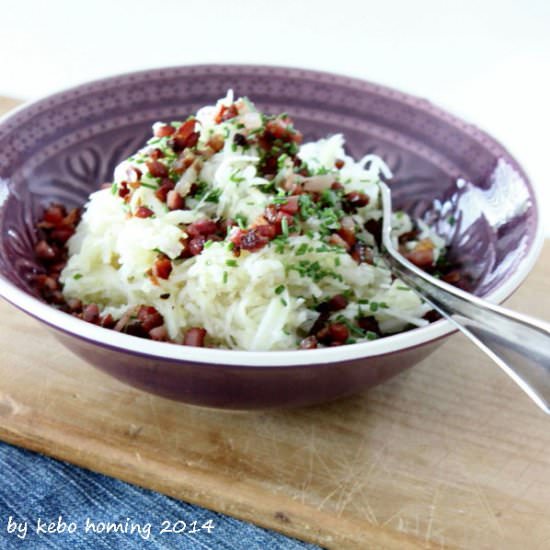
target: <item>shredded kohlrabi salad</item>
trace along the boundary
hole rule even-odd
[[[91,195],[73,236],[68,241],[68,260],[60,276],[64,298],[76,314],[94,323],[139,336],[170,342],[245,350],[282,350],[353,344],[427,324],[425,317],[431,308],[390,272],[379,254],[378,244],[381,216],[379,182],[392,176],[383,159],[372,154],[356,161],[345,153],[343,136],[339,134],[305,144],[288,115],[266,116],[246,98],[234,99],[231,91],[215,105],[204,107],[183,122],[157,122],[147,145],[117,167],[113,182]],[[445,243],[427,225],[413,221],[403,212],[394,212],[395,244],[420,267],[433,267],[445,255]]]

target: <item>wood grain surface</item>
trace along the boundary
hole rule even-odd
[[[333,549],[455,548],[466,549],[541,549],[550,548],[550,421],[508,378],[461,335],[455,335],[435,354],[418,366],[363,395],[320,406],[288,411],[229,413],[186,406],[134,390],[88,366],[59,345],[46,328],[2,301],[0,307],[0,439],[15,444]],[[534,271],[508,304],[517,309],[550,320],[550,241]]]

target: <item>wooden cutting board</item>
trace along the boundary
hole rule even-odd
[[[425,548],[497,549],[550,548],[550,420],[495,366],[459,334],[455,336],[422,364],[365,394],[326,405],[289,411],[228,413],[191,407],[145,394],[96,371],[68,352],[38,323],[2,301],[0,308],[0,439],[330,548],[390,549]],[[510,303],[510,307],[550,320],[550,242],[546,243],[540,262]]]

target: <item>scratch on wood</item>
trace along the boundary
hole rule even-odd
[[[24,414],[31,409],[27,406],[14,400],[10,395],[4,394],[0,394],[0,416],[8,417],[11,416],[15,416]]]
[[[163,438],[163,434],[160,427],[161,424],[158,413],[155,403],[155,397],[151,395],[147,395],[147,398],[149,405],[154,426],[157,433],[159,442],[162,442]]]
[[[276,519],[281,522],[287,524],[291,523],[291,520],[284,512],[278,511],[274,514],[275,519]]]

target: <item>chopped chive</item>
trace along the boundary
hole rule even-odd
[[[300,256],[305,254],[307,252],[308,248],[308,247],[307,243],[302,243],[297,249],[295,253],[296,256]]]
[[[75,280],[78,280],[82,278],[83,276],[83,275],[78,273],[73,276],[74,281]]]
[[[235,216],[235,221],[237,222],[240,229],[245,229],[247,225],[248,222],[247,217],[240,213]]]
[[[380,308],[386,309],[390,308],[390,307],[387,303],[383,302],[381,302],[378,304]]]
[[[287,304],[286,300],[282,297],[281,296],[280,300],[283,306],[285,306],[285,307],[289,305]]]
[[[223,273],[223,283],[226,284],[228,280],[228,273],[229,272],[225,271]]]
[[[275,290],[275,294],[279,295],[280,294],[285,290],[285,286],[283,285],[279,285]]]
[[[236,260],[232,259],[228,259],[227,261],[226,259],[226,265],[230,267],[237,267],[238,264]]]
[[[286,237],[288,237],[289,232],[288,225],[288,220],[286,216],[284,217],[283,217],[281,222],[282,234]]]
[[[231,240],[227,245],[227,249],[228,251],[232,251],[235,247],[235,245]]]
[[[406,291],[410,291],[411,289],[411,288],[404,286],[399,285],[399,286],[395,287],[399,290]]]
[[[210,240],[209,240],[204,243],[204,247],[202,248],[208,248],[212,245],[214,241]]]
[[[376,312],[378,310],[379,304],[376,302],[371,302],[369,308],[371,312]]]
[[[142,186],[150,189],[157,190],[158,188],[159,187],[151,184],[140,182],[140,186]]]
[[[367,331],[366,334],[366,338],[369,340],[373,340],[378,339],[378,335],[375,333],[371,331]]]
[[[245,178],[241,176],[237,176],[238,172],[239,174],[239,169],[237,169],[233,171],[229,177],[229,180],[237,184],[243,182],[241,181],[245,181]]]
[[[111,187],[111,193],[114,195],[116,195],[118,188],[117,184],[115,183],[113,183]]]

